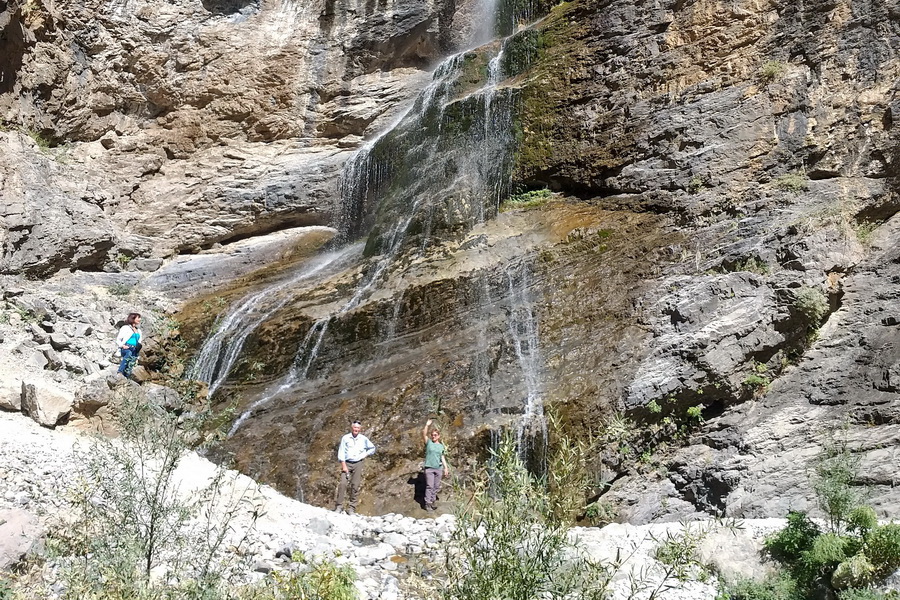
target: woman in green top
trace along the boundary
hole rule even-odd
[[[432,420],[428,419],[422,432],[425,445],[425,476],[426,480],[425,503],[426,510],[431,511],[435,510],[435,504],[437,495],[440,490],[442,477],[449,475],[449,469],[444,457],[445,447],[440,441],[440,431],[436,428],[429,433],[428,429],[432,424]]]

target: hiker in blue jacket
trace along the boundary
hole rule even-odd
[[[116,339],[116,343],[121,353],[121,360],[117,371],[126,377],[130,377],[137,362],[137,358],[142,346],[143,334],[140,329],[141,317],[139,313],[130,313],[125,320],[126,324],[120,328]]]

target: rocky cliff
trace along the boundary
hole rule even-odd
[[[333,446],[350,417],[362,417],[379,448],[365,511],[410,510],[411,484],[418,467],[420,420],[438,414],[461,468],[486,448],[498,427],[515,427],[541,462],[544,409],[553,408],[570,432],[597,434],[596,494],[625,520],[644,522],[705,512],[778,517],[789,508],[813,508],[808,476],[809,464],[837,429],[862,461],[858,484],[870,486],[876,508],[891,513],[900,501],[894,490],[897,387],[895,340],[897,170],[897,77],[900,72],[900,7],[896,2],[662,1],[573,0],[505,40],[477,47],[431,75],[426,70],[470,38],[476,6],[411,2],[387,6],[283,3],[60,6],[12,3],[0,23],[10,56],[3,64],[0,106],[7,117],[2,168],[4,273],[43,276],[61,270],[125,272],[58,276],[96,283],[126,281],[171,303],[240,275],[231,286],[189,302],[179,317],[185,356],[202,346],[206,335],[242,306],[248,328],[213,400],[249,411],[222,449],[245,471],[293,495],[325,505],[333,492]],[[334,226],[343,240],[364,239],[333,255],[308,256],[325,240],[306,225]],[[522,194],[498,208],[510,193],[545,188],[527,210]],[[261,273],[252,269],[275,258],[281,261]]]

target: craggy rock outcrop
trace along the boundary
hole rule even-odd
[[[309,225],[329,225],[349,238],[368,235],[368,242],[312,258],[278,252],[278,266],[242,279],[216,297],[202,296],[182,313],[184,341],[196,349],[219,317],[246,301],[240,351],[215,403],[235,399],[246,413],[222,448],[242,469],[296,496],[327,506],[335,486],[333,449],[349,418],[363,418],[376,445],[363,511],[409,511],[419,461],[421,420],[437,414],[463,471],[504,426],[516,429],[534,468],[542,468],[544,408],[552,406],[568,431],[597,433],[595,497],[635,523],[703,513],[779,517],[789,508],[813,508],[809,468],[838,425],[862,463],[858,484],[871,485],[874,505],[887,514],[900,508],[894,485],[898,428],[897,273],[900,11],[895,1],[692,0],[572,0],[509,39],[460,56],[452,87],[427,92],[444,103],[399,133],[374,144],[366,179],[344,179],[358,194],[356,206],[340,205],[337,179],[353,148],[408,107],[428,78],[423,68],[470,33],[474,3],[425,4],[405,0],[370,11],[339,3],[273,2],[238,3],[59,6],[10,4],[0,23],[12,52],[1,60],[0,111],[24,130],[0,134],[10,152],[0,165],[1,189],[14,191],[3,218],[3,272],[44,275],[59,269],[122,270],[142,290],[170,295],[211,290],[203,281],[229,269],[208,256],[256,235]],[[25,345],[28,363],[40,370],[69,369],[42,320]],[[497,203],[507,191],[544,186],[560,193],[536,209],[499,213]],[[51,236],[35,217],[45,206],[66,235]],[[504,144],[482,144],[494,125],[506,123]],[[77,140],[70,147],[42,148],[47,141]],[[87,406],[103,401],[103,393],[78,397]],[[198,259],[161,260],[200,251]]]
[[[286,1],[136,3],[98,2],[12,2],[0,12],[0,36],[4,50],[0,63],[0,136],[0,193],[6,199],[0,219],[0,272],[45,275],[61,269],[116,270],[119,257],[164,257],[290,227],[330,224],[339,193],[337,179],[348,151],[393,118],[428,75],[423,69],[459,40],[462,24],[454,23],[454,6],[401,0],[371,10],[334,2],[297,3]]]
[[[411,285],[403,266],[373,299],[330,323],[306,368],[313,381],[299,386],[291,398],[272,402],[234,438],[233,447],[248,471],[328,501],[328,483],[316,483],[342,427],[329,425],[334,416],[368,415],[382,441],[380,497],[401,491],[384,480],[413,472],[416,450],[408,415],[441,408],[461,439],[477,440],[476,424],[510,421],[499,415],[529,411],[524,400],[537,393],[577,430],[598,430],[621,410],[645,438],[634,443],[646,464],[663,467],[649,472],[626,458],[605,452],[600,478],[613,485],[603,499],[619,506],[621,518],[643,521],[706,511],[746,516],[777,515],[789,507],[813,509],[808,468],[836,425],[847,420],[877,424],[868,444],[857,446],[867,462],[885,458],[879,448],[894,444],[891,293],[894,216],[898,209],[893,94],[899,71],[897,8],[880,3],[741,2],[645,3],[586,1],[563,4],[533,30],[518,34],[525,73],[512,84],[522,87],[518,126],[523,133],[515,164],[516,180],[579,195],[585,204],[621,213],[657,213],[625,236],[649,236],[665,221],[679,234],[650,241],[642,248],[624,242],[613,220],[577,224],[566,211],[546,210],[540,217],[566,237],[521,250],[530,259],[527,292],[541,335],[537,385],[522,360],[523,331],[509,333],[517,310],[511,285],[503,298],[498,283],[512,266],[493,272],[486,264],[478,277],[440,276]],[[283,373],[333,292],[317,300],[308,295],[285,320],[294,324],[272,365]],[[871,475],[878,506],[889,512],[900,502],[886,477]],[[479,292],[507,315],[492,323],[479,317]],[[436,250],[461,258],[480,239],[474,235]],[[669,427],[685,449],[673,450],[653,436]],[[296,452],[288,467],[274,458]],[[873,291],[860,298],[856,285]],[[297,443],[314,431],[312,442]]]

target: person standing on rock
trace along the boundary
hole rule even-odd
[[[141,317],[139,313],[130,313],[125,320],[126,324],[120,328],[116,340],[117,345],[121,353],[121,360],[117,372],[129,378],[137,362],[137,358],[142,346],[143,334],[140,329]]]
[[[429,428],[432,424],[432,420],[428,418],[422,432],[425,445],[425,459],[424,463],[426,484],[425,497],[425,510],[430,511],[435,511],[437,496],[441,488],[442,478],[449,475],[449,469],[444,455],[446,448],[440,441],[441,437],[439,428],[432,429],[429,436]]]
[[[361,433],[362,427],[360,421],[353,421],[350,433],[345,434],[340,441],[337,456],[341,466],[341,473],[337,493],[335,511],[342,512],[348,483],[350,488],[349,499],[347,514],[355,514],[361,487],[364,459],[371,455],[375,452],[375,447],[369,439]]]

